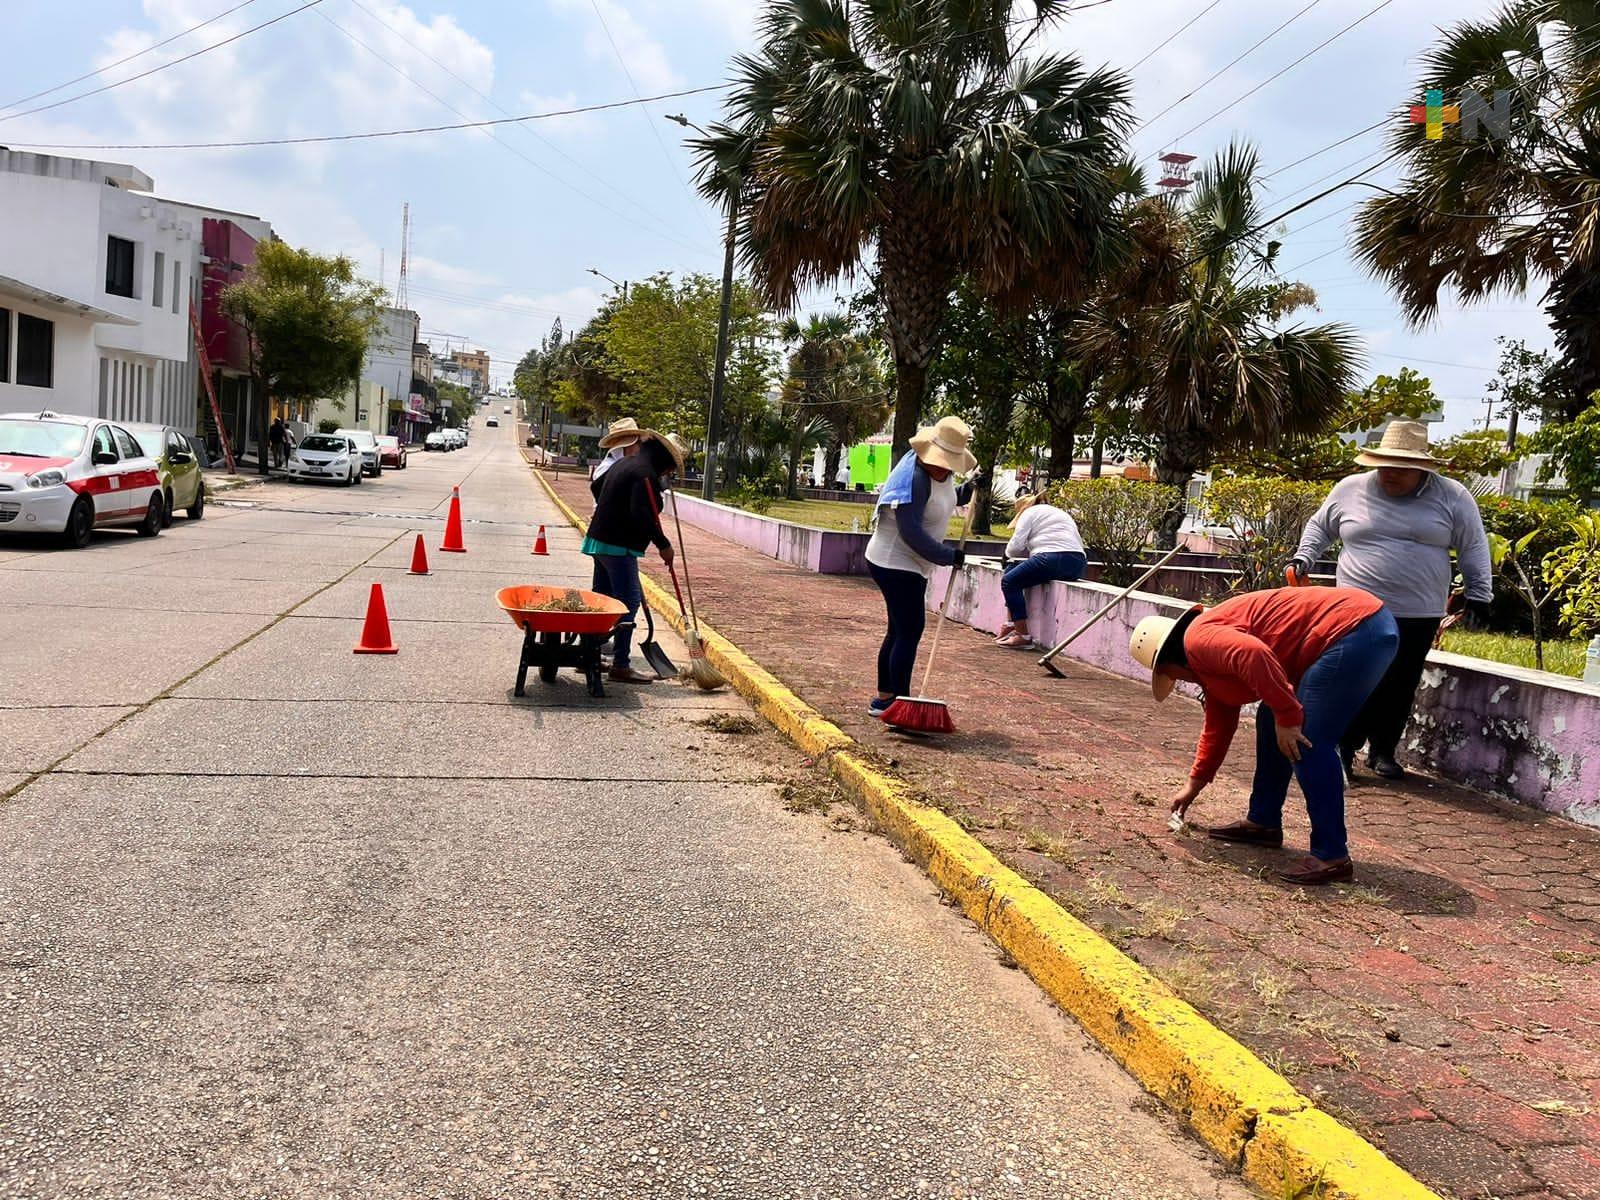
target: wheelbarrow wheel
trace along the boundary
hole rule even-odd
[[[539,679],[546,684],[554,684],[557,678],[559,667],[559,659],[560,635],[555,633],[546,633],[541,636],[542,653],[539,665]]]

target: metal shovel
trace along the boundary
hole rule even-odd
[[[678,669],[655,639],[655,629],[649,604],[645,603],[641,607],[647,623],[647,637],[637,648],[658,678],[665,679],[676,678],[679,673]]]

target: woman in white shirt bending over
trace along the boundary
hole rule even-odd
[[[1083,575],[1087,560],[1079,530],[1072,516],[1063,510],[1042,501],[1038,494],[1019,497],[1013,508],[1015,522],[1013,534],[1006,548],[1006,557],[1016,561],[1002,576],[1002,590],[1011,620],[1001,628],[997,641],[1000,646],[1017,649],[1031,649],[1034,645],[1028,629],[1025,589],[1053,581],[1077,580]]]

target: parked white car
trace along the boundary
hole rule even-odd
[[[62,535],[69,547],[82,548],[90,542],[94,528],[134,525],[141,536],[157,536],[165,525],[165,504],[157,464],[124,427],[96,419],[44,411],[0,415],[0,533],[46,533]]]
[[[362,452],[350,436],[342,434],[308,434],[297,445],[288,459],[287,470],[291,478],[322,482],[331,482],[346,486],[362,483],[364,472]]]
[[[376,435],[367,430],[349,429],[340,429],[335,431],[336,435],[346,437],[353,441],[360,452],[363,472],[374,477],[382,475],[381,450]]]
[[[428,433],[424,440],[424,451],[432,451],[447,452],[454,448],[444,430],[435,430]]]

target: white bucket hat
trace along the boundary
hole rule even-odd
[[[1369,467],[1394,467],[1416,469],[1433,472],[1438,470],[1439,463],[1429,450],[1427,426],[1422,421],[1396,420],[1390,422],[1384,431],[1379,446],[1361,451],[1355,460],[1358,465]]]
[[[911,447],[919,460],[926,464],[944,467],[958,474],[970,475],[979,463],[967,448],[973,432],[966,422],[957,417],[949,416],[943,418],[934,425],[920,429],[910,440]]]

